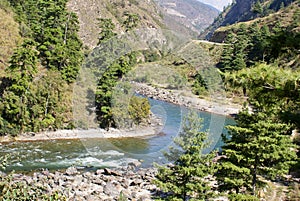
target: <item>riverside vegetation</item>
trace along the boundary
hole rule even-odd
[[[300,163],[298,150],[300,141],[298,133],[300,124],[299,61],[300,38],[299,31],[300,1],[283,2],[274,13],[263,12],[263,5],[277,5],[279,1],[255,1],[253,9],[258,13],[253,20],[238,23],[215,31],[225,33],[223,51],[218,66],[225,82],[227,91],[239,97],[247,96],[246,106],[251,106],[252,112],[245,108],[237,114],[235,126],[228,126],[229,135],[224,137],[225,144],[219,154],[221,155],[217,161],[212,162],[212,154],[200,154],[204,146],[205,133],[200,133],[198,128],[199,124],[197,118],[187,118],[181,136],[174,141],[183,149],[171,149],[171,153],[175,152],[181,155],[172,159],[173,164],[159,168],[154,182],[165,194],[157,199],[168,200],[204,200],[223,195],[232,200],[248,200],[269,199],[260,192],[272,185],[270,181],[286,181],[286,174],[293,173],[289,184],[296,187],[282,196],[282,200],[299,200],[299,186],[293,179],[299,172]],[[13,1],[1,3],[1,9],[17,13],[16,18],[19,25],[22,43],[11,56],[6,68],[6,75],[1,78],[1,134],[17,134],[21,132],[73,127],[70,115],[70,89],[78,72],[83,56],[82,44],[77,35],[78,23],[76,16],[65,9],[66,1],[37,1],[38,5],[32,1]],[[103,79],[99,81],[97,94],[99,122],[102,127],[113,126],[114,122],[110,109],[107,104],[111,95],[109,91],[115,84],[137,61],[135,52],[125,55],[110,66]],[[33,200],[25,186],[16,185],[12,190],[10,177],[1,174],[0,196],[8,199]],[[100,41],[115,35],[111,20],[99,20],[101,26]],[[131,109],[147,117],[148,107],[144,99],[132,100]],[[125,31],[135,27],[139,19],[136,15],[127,13],[124,17]],[[65,194],[55,193],[38,199],[64,199]],[[197,75],[198,83],[194,87],[201,87],[201,91],[206,90],[201,75]],[[217,182],[217,186],[210,186],[206,176],[211,176]],[[137,124],[141,121],[140,117],[132,115]],[[144,112],[139,111],[139,104],[145,105]],[[120,192],[119,199],[128,199]],[[39,188],[29,190],[36,192],[39,197]]]

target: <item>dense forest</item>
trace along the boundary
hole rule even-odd
[[[84,58],[84,50],[82,42],[78,36],[79,24],[76,14],[67,10],[67,0],[59,1],[5,1],[1,3],[1,7],[8,12],[14,12],[15,21],[19,23],[19,30],[22,41],[14,51],[9,59],[6,66],[2,70],[4,75],[1,78],[1,105],[0,109],[1,113],[0,130],[1,135],[9,134],[14,135],[26,132],[37,132],[45,130],[70,129],[79,126],[73,121],[72,112],[72,95],[73,86],[79,74],[79,70]],[[99,81],[96,96],[97,113],[100,127],[104,128],[115,127],[112,116],[114,115],[111,111],[111,92],[117,81],[136,63],[134,53],[120,58],[108,67],[107,71]],[[108,40],[115,35],[114,31],[115,25],[110,19],[103,18],[99,18],[99,38],[98,45]],[[144,114],[138,115],[136,111],[140,104],[145,104],[141,98],[135,98],[132,103],[135,107],[130,106],[131,110],[130,115],[135,123],[139,124],[143,119],[148,118],[149,110],[149,105],[144,107]],[[140,17],[136,14],[127,12],[123,14],[122,25],[125,31],[129,31],[137,26]]]
[[[82,43],[77,34],[79,27],[76,15],[66,10],[66,0],[60,1],[18,1],[2,2],[1,6],[14,11],[16,20],[19,24],[19,28],[22,41],[14,51],[8,62],[4,75],[1,79],[1,134],[11,134],[15,135],[19,133],[33,131],[35,132],[50,128],[53,129],[71,127],[71,96],[72,90],[71,86],[77,77],[83,56],[82,47]]]

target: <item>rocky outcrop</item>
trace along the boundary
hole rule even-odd
[[[119,169],[119,170],[104,168],[106,169],[100,169],[94,172],[82,172],[73,167],[68,168],[65,172],[58,171],[54,172],[50,172],[47,170],[33,173],[32,175],[18,174],[13,174],[12,182],[22,182],[29,186],[38,186],[43,188],[46,194],[50,194],[54,192],[57,192],[66,196],[68,200],[85,201],[90,201],[105,200],[109,201],[118,200],[121,194],[127,200],[144,200],[142,201],[152,200],[152,196],[157,192],[156,186],[151,183],[156,173],[156,169],[141,169],[134,171],[134,167],[129,166],[128,169]]]
[[[170,90],[158,87],[154,87],[149,85],[140,83],[136,83],[135,87],[136,89],[136,93],[146,96],[150,98],[167,102],[186,107],[196,109],[201,111],[205,111],[217,114],[226,115],[232,115],[237,114],[241,107],[242,106],[227,103],[226,97],[221,97],[220,100],[213,100],[211,101],[199,98],[195,95],[186,91],[178,90]],[[183,95],[184,93],[189,95]]]

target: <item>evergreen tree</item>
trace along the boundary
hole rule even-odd
[[[115,36],[116,36],[116,33],[113,32],[115,28],[115,24],[112,21],[112,19],[108,19],[100,18],[98,19],[99,23],[99,26],[101,30],[101,32],[99,34],[98,43],[97,45],[110,39]]]
[[[114,111],[112,108],[114,100],[112,100],[114,89],[120,79],[130,71],[132,67],[136,64],[136,52],[131,53],[120,57],[119,59],[109,66],[98,81],[96,93],[96,112],[99,123],[101,128],[107,128],[119,126],[116,124],[119,122],[123,122],[123,120],[119,120],[119,118],[131,118],[132,121],[138,125],[143,119],[148,118],[150,107],[147,99],[134,98],[128,103],[130,104],[125,106],[129,113],[128,115],[123,115],[123,113],[118,113],[120,108],[114,108]],[[117,118],[118,122],[115,122],[115,118]]]
[[[229,84],[233,88],[246,88],[248,91],[249,101],[258,105],[257,109],[264,112],[270,112],[276,113],[281,120],[286,123],[291,123],[296,125],[299,127],[300,124],[299,119],[299,112],[298,114],[299,105],[298,103],[300,99],[298,79],[299,81],[300,72],[295,70],[280,68],[276,65],[258,64],[256,66],[238,71],[234,73],[225,73],[225,82]]]
[[[251,192],[255,195],[257,186],[263,183],[263,178],[272,179],[278,178],[288,172],[291,165],[295,163],[296,156],[295,149],[290,136],[290,126],[286,124],[276,121],[271,114],[260,112],[249,113],[249,111],[245,109],[238,114],[237,122],[237,126],[228,126],[229,136],[225,136],[224,139],[225,144],[222,148],[222,153],[224,156],[219,161],[220,165],[217,174],[216,173],[220,191],[235,190],[235,193],[240,193],[243,188]]]
[[[212,197],[212,191],[209,182],[206,178],[207,177],[215,172],[215,165],[212,160],[216,153],[203,154],[203,149],[209,145],[204,141],[207,140],[207,133],[199,131],[202,127],[202,119],[200,119],[196,113],[191,113],[184,119],[182,130],[179,135],[179,136],[174,139],[175,144],[179,147],[170,147],[170,153],[165,155],[167,158],[174,161],[174,165],[166,166],[159,166],[158,173],[154,182],[159,188],[168,194],[167,200],[205,200]]]
[[[150,114],[150,105],[148,99],[146,98],[134,96],[130,99],[128,111],[131,118],[136,125],[139,125],[143,120],[148,118]]]
[[[17,134],[16,129],[19,132],[23,132],[25,128],[30,122],[30,118],[27,106],[30,95],[31,97],[30,87],[37,71],[37,57],[38,53],[35,48],[35,42],[31,40],[26,39],[20,47],[16,50],[11,58],[9,67],[7,71],[10,76],[10,86],[6,88],[2,96],[1,113],[2,118],[4,119],[6,123],[3,127],[8,127],[6,128],[1,128],[2,132],[10,132],[11,129],[12,134]]]
[[[220,62],[221,67],[220,67],[222,71],[234,71],[242,69],[247,67],[246,63],[247,57],[247,49],[249,45],[249,39],[246,33],[247,29],[245,25],[243,23],[242,26],[241,24],[236,32],[237,33],[231,32],[229,33],[225,41],[228,45],[224,46],[224,49]]]
[[[25,24],[28,29],[28,35],[36,42],[37,50],[40,52],[39,57],[43,66],[49,69],[54,69],[60,71],[64,79],[69,82],[73,82],[76,78],[83,58],[82,48],[82,44],[78,36],[79,27],[79,23],[76,15],[67,11],[66,6],[67,0],[46,1],[42,0],[29,0],[25,1],[12,1],[12,4],[16,10],[20,24]]]

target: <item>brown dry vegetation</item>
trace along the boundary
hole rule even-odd
[[[4,75],[3,74],[3,71],[8,64],[9,59],[13,52],[13,50],[21,41],[21,37],[19,33],[19,28],[18,23],[14,21],[13,14],[13,12],[8,9],[6,9],[0,8],[0,76]]]
[[[98,41],[98,35],[100,31],[97,18],[111,18],[114,24],[116,24],[116,32],[118,33],[125,32],[125,28],[121,26],[124,20],[124,12],[138,14],[141,20],[139,26],[148,27],[153,27],[157,28],[163,25],[162,24],[159,10],[153,1],[149,1],[119,0],[97,0],[93,1],[79,0],[70,0],[68,3],[68,7],[71,11],[75,12],[78,16],[80,24],[80,28],[79,35],[85,45],[89,48],[95,47]]]

